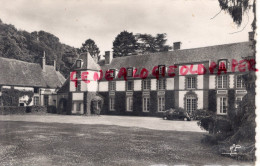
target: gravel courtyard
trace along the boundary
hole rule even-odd
[[[0,165],[76,165],[121,165],[125,166],[132,165],[136,166],[143,165],[179,165],[183,164],[194,165],[217,164],[222,165],[253,165],[253,163],[244,162],[242,163],[232,159],[219,156],[211,151],[211,147],[200,143],[201,138],[205,132],[197,126],[195,121],[190,122],[180,121],[167,121],[160,118],[144,117],[101,116],[86,117],[82,116],[36,115],[31,115],[19,116],[16,115],[12,116],[0,116]]]

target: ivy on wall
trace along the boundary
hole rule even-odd
[[[6,106],[18,106],[19,104],[19,98],[24,96],[28,96],[29,99],[24,103],[28,106],[32,101],[32,98],[34,94],[34,92],[30,91],[24,91],[23,89],[23,91],[11,88],[12,89],[2,89],[2,97],[3,105]]]

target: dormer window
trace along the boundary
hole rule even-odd
[[[115,78],[115,69],[110,69],[109,72],[111,78]]]
[[[127,68],[127,77],[132,77],[133,75],[133,68],[131,67],[129,68]]]
[[[159,76],[160,75],[165,74],[165,65],[158,65]]]
[[[227,61],[227,59],[221,59],[223,60],[219,60],[218,63],[218,67],[220,70],[223,69],[227,69],[228,68],[227,64],[228,66]]]
[[[82,60],[80,59],[76,61],[76,66],[77,68],[81,68],[82,66]]]

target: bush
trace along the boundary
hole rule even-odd
[[[47,112],[47,108],[44,106],[30,106],[26,107],[26,113],[39,114],[46,114]]]
[[[18,114],[26,114],[26,107],[11,106],[3,106],[5,107],[0,107],[0,114],[3,115]]]
[[[9,115],[14,114],[18,115],[29,114],[46,114],[47,112],[47,108],[43,106],[29,106],[25,107],[13,106],[3,106],[5,107],[0,107],[0,115]]]
[[[191,115],[191,117],[195,120],[200,120],[207,117],[211,116],[213,113],[211,111],[207,111],[202,109],[198,109],[198,110],[193,111]]]
[[[203,129],[207,131],[209,131],[210,134],[214,134],[221,133],[225,135],[228,133],[232,132],[232,124],[230,120],[229,120],[227,116],[223,116],[213,115],[212,116],[208,116],[204,118],[201,119],[197,124]]]
[[[189,115],[186,110],[185,110],[182,108],[171,109],[173,108],[170,109],[165,111],[163,115],[164,120],[165,118],[169,120],[176,119],[180,119],[184,120],[186,118],[187,120],[191,120],[190,116]]]

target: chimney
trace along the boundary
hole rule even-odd
[[[53,66],[55,70],[57,70],[56,61],[55,59],[53,62]]]
[[[42,70],[45,72],[46,59],[45,55],[45,51],[43,51],[43,57],[40,59],[42,59],[41,64]]]
[[[113,56],[114,55],[110,54],[110,51],[105,51],[105,64],[110,64],[112,62]]]
[[[249,36],[249,41],[254,41],[254,32],[248,32]]]
[[[181,44],[183,43],[179,42],[174,42],[173,45],[173,50],[180,50],[181,48]]]

